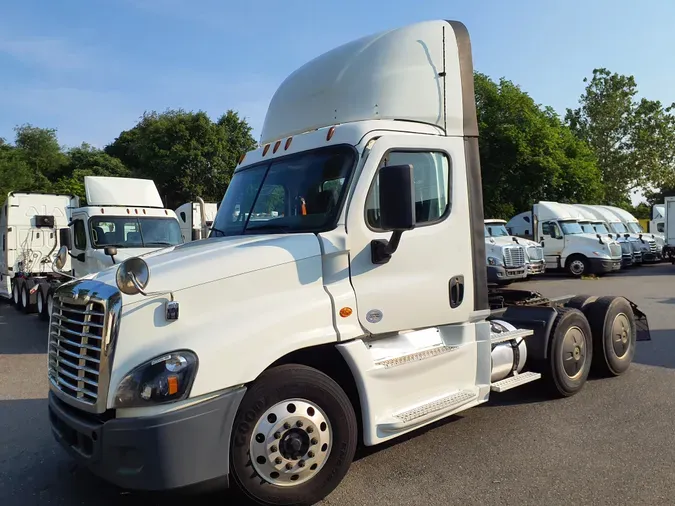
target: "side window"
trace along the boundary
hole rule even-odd
[[[6,249],[6,236],[7,235],[3,234],[2,239],[2,251],[5,251]]]
[[[86,231],[84,221],[80,219],[74,220],[74,245],[75,249],[82,250],[86,250],[87,243],[86,240]]]
[[[441,220],[451,209],[451,181],[450,164],[446,155],[440,152],[398,151],[392,151],[385,156],[380,166],[409,164],[413,166],[415,197],[416,225],[431,223]],[[366,204],[366,219],[369,226],[376,230],[380,230],[379,189],[379,182],[377,177],[369,192]]]
[[[664,223],[658,223],[657,226],[657,232],[662,233],[664,233],[665,229],[665,227]]]
[[[546,222],[542,223],[542,234],[545,235],[550,235],[551,231],[551,223],[549,222]]]

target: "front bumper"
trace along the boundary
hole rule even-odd
[[[622,262],[622,259],[611,260],[613,259],[602,259],[590,258],[591,270],[594,273],[607,273],[620,270]]]
[[[631,255],[623,255],[622,258],[621,263],[622,267],[628,267],[633,265],[633,256]]]
[[[515,268],[506,268],[502,266],[487,266],[488,274],[488,283],[497,283],[522,279],[526,278],[526,266]]]
[[[226,485],[228,480],[230,438],[235,415],[246,389],[242,387],[201,403],[175,411],[156,416],[132,418],[115,418],[105,421],[79,411],[59,400],[53,393],[49,392],[49,416],[53,435],[56,439],[76,461],[103,479],[125,489],[152,491],[175,489],[219,479]]]
[[[536,274],[541,274],[545,272],[545,270],[546,266],[544,261],[539,261],[541,262],[531,262],[527,264],[527,273],[531,275]]]

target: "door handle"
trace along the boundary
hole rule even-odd
[[[464,279],[463,275],[459,275],[452,278],[449,283],[450,307],[455,308],[459,306],[462,302],[464,297]]]

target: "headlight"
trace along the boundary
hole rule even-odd
[[[144,260],[138,257],[133,257],[127,259],[119,265],[116,274],[116,285],[120,291],[128,295],[135,295],[143,292],[149,281],[150,274],[148,265]]]
[[[500,265],[504,263],[494,257],[488,257],[488,259],[487,260],[489,265],[494,266]]]
[[[158,357],[136,368],[126,375],[120,383],[114,396],[114,408],[121,408],[140,407],[184,400],[188,396],[195,377],[198,365],[198,359],[194,353],[187,351],[176,351]]]

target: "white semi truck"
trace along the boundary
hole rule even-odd
[[[164,208],[155,184],[150,180],[131,178],[85,176],[84,181],[87,206],[81,207],[78,197],[62,195],[48,195],[36,193],[10,193],[0,213],[0,232],[2,236],[3,248],[0,264],[0,297],[9,298],[16,308],[26,313],[37,312],[44,320],[48,319],[54,290],[65,281],[95,273],[125,259],[162,248],[182,243],[179,225],[174,212]],[[55,269],[53,262],[59,246],[65,246],[69,253],[61,269]]]
[[[233,486],[262,505],[311,505],[328,495],[346,475],[358,444],[377,445],[484,402],[497,393],[540,379],[552,396],[571,396],[581,391],[591,369],[611,377],[627,371],[639,340],[650,338],[646,318],[636,305],[619,296],[548,299],[534,292],[488,288],[485,258],[484,223],[471,46],[466,27],[457,21],[423,22],[362,38],[321,55],[290,75],[273,96],[262,128],[262,147],[246,154],[236,168],[213,225],[210,238],[132,258],[102,272],[61,286],[55,294],[49,345],[49,418],[56,439],[77,461],[105,479],[127,489],[166,490],[211,481]],[[68,318],[68,333],[54,325]]]
[[[670,196],[664,198],[664,212],[663,210],[664,227],[665,245],[663,254],[666,259],[671,261],[671,263],[675,264],[675,197]]]
[[[665,241],[665,203],[663,204],[656,204],[652,206],[652,214],[651,219],[649,223],[649,232],[655,234],[659,234],[663,236]]]
[[[533,210],[521,213],[510,219],[506,226],[512,235],[531,238],[543,246],[547,269],[556,270],[563,270],[572,276],[579,277],[589,274],[603,274],[619,270],[621,266],[621,247],[612,239],[603,239],[594,234],[585,233],[578,221],[576,211],[572,213],[566,205],[555,202],[541,201],[533,206]]]
[[[617,216],[625,226],[629,233],[636,237],[643,243],[649,245],[649,254],[646,259],[647,262],[661,261],[662,257],[662,251],[665,244],[665,240],[663,234],[646,232],[643,229],[638,219],[629,212],[618,207],[612,206],[602,206]]]
[[[522,238],[518,238],[510,235],[506,228],[506,221],[498,219],[484,219],[485,227],[486,257],[488,269],[488,282],[504,285],[519,279],[523,279],[531,275],[537,275],[545,272],[545,263],[543,249],[539,243]]]
[[[218,208],[218,203],[205,203],[203,199],[197,196],[197,202],[191,202],[185,203],[178,207],[175,212],[180,224],[181,233],[184,243],[207,238]]]
[[[598,234],[603,240],[616,241],[621,248],[622,257],[621,262],[622,268],[633,266],[634,257],[641,259],[642,254],[640,248],[629,241],[622,236],[615,237],[609,230],[604,220],[600,217],[589,210],[587,206],[578,204],[572,205],[580,217],[579,222],[584,232],[591,234]]]

